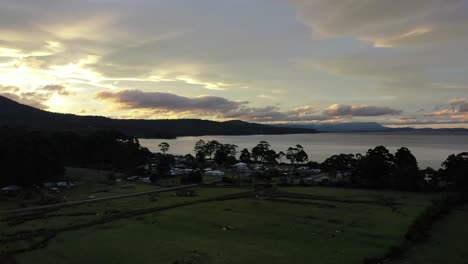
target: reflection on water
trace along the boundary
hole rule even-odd
[[[397,133],[323,133],[319,134],[281,135],[228,136],[183,137],[173,140],[149,139],[141,139],[140,143],[154,152],[159,151],[158,144],[164,141],[171,145],[169,152],[178,155],[183,155],[189,153],[193,154],[193,148],[197,140],[202,139],[206,141],[211,140],[216,140],[222,143],[234,144],[238,146],[240,151],[244,148],[252,149],[259,141],[264,140],[269,142],[275,151],[285,151],[289,147],[298,144],[302,145],[308,154],[310,160],[321,162],[328,157],[334,154],[345,153],[364,153],[370,148],[380,145],[386,146],[390,151],[395,152],[397,148],[404,146],[409,148],[418,160],[420,167],[430,166],[436,168],[438,168],[448,155],[468,151],[468,134],[456,134],[452,135],[444,134],[419,134]]]

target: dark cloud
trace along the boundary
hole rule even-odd
[[[414,119],[410,120],[402,119],[397,122],[384,122],[381,124],[386,125],[398,125],[400,126],[405,125],[409,126],[416,125],[440,125],[459,124],[467,124],[468,120],[461,120],[463,119],[458,120],[454,119],[454,120],[416,120]]]
[[[72,94],[62,85],[48,85],[38,88],[34,91],[24,91],[20,88],[15,86],[4,86],[0,85],[0,96],[3,96],[20,103],[41,109],[48,109],[47,102],[51,97],[57,94],[63,96],[67,96]]]
[[[56,93],[60,95],[67,96],[72,94],[63,86],[61,85],[47,85],[42,87],[41,86],[40,90],[50,93]]]
[[[395,115],[399,114],[403,111],[394,109],[387,107],[370,106],[364,105],[351,105],[335,104],[330,106],[324,110],[324,114],[331,116],[356,116],[365,117],[372,116]]]
[[[18,87],[14,86],[6,86],[0,85],[0,92],[5,93],[14,92],[18,92],[21,90]]]
[[[459,116],[463,116],[467,115],[468,117],[468,99],[462,98],[457,98],[449,100],[448,104],[438,106],[436,110],[438,110],[427,114],[424,116],[437,117],[450,116],[454,117]]]
[[[433,112],[417,114],[412,116],[404,117],[400,117],[398,121],[389,123],[389,124],[402,125],[439,125],[462,124],[468,124],[468,100],[464,98],[456,98],[449,100],[447,103],[437,106]]]
[[[45,109],[48,107],[39,101],[33,98],[31,98],[15,95],[17,94],[9,93],[0,93],[0,96],[3,96],[19,103],[31,106],[37,108],[41,109]]]
[[[256,122],[296,122],[303,121],[301,122],[324,121],[334,119],[333,117],[321,115],[317,115],[316,113],[318,109],[308,106],[300,108],[295,109],[290,111],[280,111],[279,107],[275,106],[268,106],[264,107],[243,107],[229,112],[224,114],[225,118],[246,120]]]
[[[289,111],[281,111],[279,106],[249,107],[247,102],[232,101],[221,97],[212,96],[192,97],[185,97],[169,93],[149,92],[145,92],[138,90],[125,90],[117,92],[101,92],[96,95],[97,99],[110,102],[114,104],[120,109],[128,110],[143,109],[147,109],[156,114],[165,112],[184,113],[190,112],[190,114],[212,116],[223,119],[238,119],[255,122],[289,122],[304,121],[304,122],[329,120],[335,118],[330,116],[316,115],[319,109],[309,106],[297,108]]]
[[[468,99],[462,98],[458,98],[450,100],[449,104],[455,108],[457,112],[462,113],[468,113]]]
[[[99,92],[96,97],[98,99],[111,102],[117,104],[120,108],[127,109],[147,109],[171,111],[177,112],[196,111],[208,114],[213,113],[219,113],[231,111],[237,109],[243,105],[247,104],[247,102],[232,101],[221,97],[212,96],[186,97],[169,93],[151,92],[145,92],[138,90],[123,90],[125,91],[113,92]]]
[[[445,41],[466,39],[468,20],[465,12],[468,5],[467,0],[434,0],[430,1],[424,0],[396,0],[392,1],[380,0],[337,0],[333,1],[327,0],[289,0],[297,6],[300,15],[304,22],[312,28],[314,32],[326,37],[336,37],[349,36],[368,41],[379,47],[397,46],[415,44],[427,44]]]

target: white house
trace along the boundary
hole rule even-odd
[[[3,187],[0,191],[5,194],[14,194],[20,191],[21,189],[21,187],[16,185],[11,185],[9,186]]]

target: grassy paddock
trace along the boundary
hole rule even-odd
[[[19,263],[211,263],[310,263],[313,259],[323,263],[362,263],[363,257],[383,254],[391,245],[399,244],[410,223],[438,196],[399,192],[386,192],[351,189],[319,188],[298,188],[280,188],[276,197],[261,192],[243,198],[234,196],[226,200],[209,199],[254,190],[231,188],[197,188],[195,197],[178,197],[172,192],[108,201],[61,209],[30,216],[30,220],[14,224],[15,215],[0,220],[1,240],[9,243],[1,243],[3,252],[9,252],[16,248],[25,248],[32,243],[43,240],[47,234],[55,234],[42,248],[14,255]],[[24,234],[36,235],[23,240],[17,240]],[[19,219],[29,218],[23,214]]]
[[[466,239],[468,236],[468,228],[466,228],[466,222],[468,218],[468,205],[453,208],[450,213],[442,218],[433,225],[429,238],[422,243],[413,247],[404,254],[403,258],[391,263],[401,264],[454,263],[465,263],[468,258],[468,248],[466,245]]]

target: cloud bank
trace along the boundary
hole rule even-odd
[[[48,105],[46,104],[54,95],[68,96],[74,94],[69,91],[64,86],[60,85],[47,85],[40,87],[33,91],[24,91],[21,88],[13,86],[4,86],[0,85],[0,95],[23,104],[29,105],[36,108],[43,109],[48,109]]]
[[[299,15],[310,28],[321,37],[352,37],[372,43],[376,47],[384,47],[403,46],[468,39],[468,18],[465,13],[468,2],[464,0],[435,0],[431,1],[423,0],[398,0],[392,1],[380,0],[289,0],[297,6]]]
[[[463,101],[445,102],[450,98],[465,98],[468,91],[468,0],[285,0],[273,1],[251,0],[222,1],[216,0],[192,1],[182,0],[160,1],[135,0],[95,1],[50,0],[36,1],[2,0],[0,4],[0,67],[1,93],[13,99],[50,111],[132,118],[173,118],[202,117],[208,119],[242,119],[258,122],[309,122],[370,121],[395,123],[412,120],[423,122],[444,122],[464,120],[466,106]],[[442,103],[445,107],[433,108]]]
[[[150,92],[145,92],[138,90],[122,90],[113,92],[99,92],[96,96],[97,99],[110,104],[115,108],[120,110],[125,109],[142,109],[156,113],[167,111],[174,113],[188,113],[192,115],[207,116],[215,116],[222,119],[240,119],[255,122],[323,122],[338,121],[342,118],[362,117],[390,115],[398,115],[401,111],[385,107],[357,105],[346,105],[334,104],[325,109],[321,115],[319,108],[311,106],[304,106],[285,111],[276,106],[255,107],[251,107],[247,101],[235,101],[220,97],[210,96],[186,97],[170,93]]]
[[[247,104],[247,102],[243,102],[231,101],[224,98],[213,96],[202,96],[190,98],[169,93],[151,92],[145,92],[138,90],[125,90],[117,92],[99,92],[96,97],[98,99],[110,102],[116,104],[119,108],[128,109],[153,109],[178,112],[195,111],[207,114],[232,111],[232,110],[237,109],[243,105]]]
[[[403,111],[394,109],[387,107],[382,107],[362,105],[350,105],[334,104],[325,109],[324,114],[332,116],[373,116],[394,115],[398,115]]]

